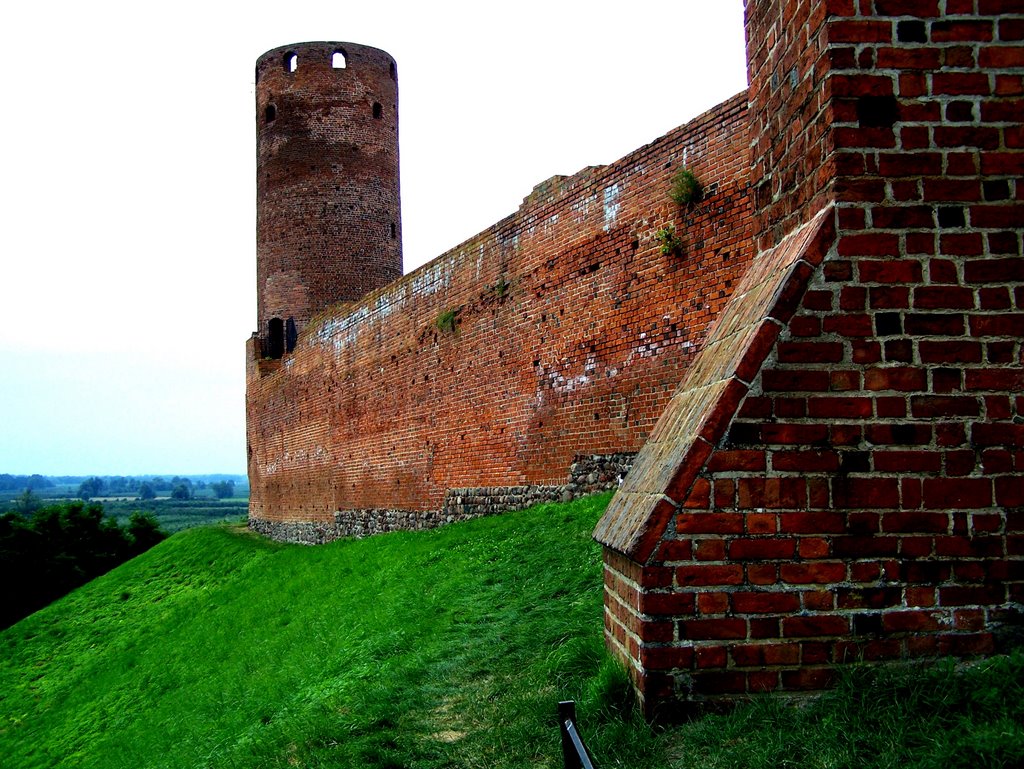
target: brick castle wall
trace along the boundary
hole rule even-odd
[[[615,163],[540,183],[514,214],[422,268],[356,302],[328,307],[306,326],[293,353],[280,360],[263,360],[260,338],[250,342],[247,405],[252,521],[294,524],[302,523],[343,533],[334,522],[366,517],[349,511],[402,511],[437,518],[451,489],[565,486],[576,456],[637,452],[751,256],[745,95],[740,95]],[[699,176],[707,191],[702,202],[682,208],[667,197],[673,176],[684,164]],[[668,228],[681,242],[681,248],[664,254],[659,233]]]
[[[765,35],[784,71],[817,72],[806,93],[793,89],[795,105],[775,104],[780,113],[813,113],[812,135],[822,137],[824,157],[777,154],[782,166],[754,176],[762,249],[753,262],[762,266],[790,248],[803,266],[778,283],[779,299],[751,317],[763,344],[728,368],[731,394],[709,403],[698,439],[663,427],[677,442],[671,472],[616,499],[597,534],[605,544],[606,626],[609,646],[628,663],[649,712],[766,692],[817,689],[828,684],[840,663],[989,653],[1020,637],[1024,587],[1024,263],[1022,255],[1024,140],[1024,5],[993,1],[849,2],[791,3],[769,15],[770,3],[748,5],[748,31],[755,54]],[[662,491],[669,500],[638,524],[627,499]],[[784,38],[765,31],[771,24],[813,6],[815,10]],[[796,231],[818,212],[814,247],[795,245]],[[761,148],[801,146],[808,140],[786,136],[787,128]],[[825,186],[807,176],[817,168],[833,169]],[[722,312],[739,317],[746,293]],[[643,450],[637,468],[659,466]],[[752,114],[759,90],[767,87],[752,79]],[[791,197],[761,194],[765,184]],[[677,413],[697,399],[692,388]],[[773,118],[753,117],[753,127]]]
[[[514,214],[410,275],[343,304],[314,306],[292,352],[267,359],[263,327],[248,345],[247,393],[251,526],[270,535],[304,541],[434,525],[619,484],[615,464],[636,451],[636,460],[594,534],[604,546],[606,640],[627,664],[648,713],[775,691],[805,691],[826,686],[840,663],[991,652],[1020,634],[1024,573],[1024,285],[1022,175],[1024,168],[1024,7],[1016,0],[749,0],[746,9],[750,89],[616,163],[541,183]],[[672,178],[685,165],[708,190],[703,202],[681,207],[667,198]],[[682,246],[662,249],[670,230]],[[293,286],[316,283],[301,273]]]

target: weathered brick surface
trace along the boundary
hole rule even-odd
[[[311,317],[334,302],[358,299],[370,291],[389,284],[402,275],[398,159],[397,73],[394,60],[384,51],[349,43],[324,42],[299,44],[271,50],[259,58],[256,67],[257,187],[257,330],[265,344],[262,353],[271,355],[269,324],[275,318],[286,324],[290,317],[300,332]]]
[[[250,342],[247,405],[252,521],[334,526],[336,511],[372,510],[438,514],[450,489],[566,485],[576,455],[608,455],[638,451],[751,256],[745,95],[740,95],[615,163],[543,182],[527,197],[519,211],[422,268],[356,302],[327,307],[303,329],[294,352],[279,360],[261,360],[259,339]],[[707,191],[701,202],[682,208],[668,198],[672,177],[684,164],[698,176]],[[664,254],[658,232],[671,227],[684,246],[678,251]]]
[[[668,523],[671,508],[704,488],[694,486],[697,474],[709,461],[715,444],[720,440],[787,319],[791,317],[809,275],[834,237],[832,208],[828,208],[769,252],[762,253],[743,278],[710,333],[709,338],[670,401],[627,478],[594,532],[599,542],[641,562],[647,560]],[[807,385],[802,374],[777,383],[787,390]],[[739,495],[764,494],[765,488],[742,487]],[[814,389],[828,389],[827,375],[809,384]],[[752,460],[748,454],[730,456],[746,464]],[[773,489],[769,494],[789,494],[787,490]]]
[[[786,234],[808,220],[827,200],[834,177],[829,135],[831,108],[823,76],[829,64],[826,48],[826,21],[831,19],[833,3],[804,0],[763,0],[745,3],[751,135],[751,177],[757,221],[755,246],[762,251],[779,243]],[[849,37],[869,38],[873,35],[869,24],[850,29]],[[844,87],[838,80],[832,87]]]
[[[818,211],[834,217],[836,229],[825,260],[801,285],[796,308],[750,380],[742,403],[714,400],[698,410],[723,409],[731,415],[722,431],[698,437],[673,416],[697,401],[684,391],[653,431],[660,444],[644,446],[624,489],[628,493],[654,458],[670,460],[662,474],[647,473],[646,494],[662,507],[631,520],[627,501],[616,497],[596,534],[606,545],[606,627],[609,646],[628,662],[647,707],[825,687],[837,662],[993,652],[1008,625],[1019,623],[1024,585],[1021,539],[1024,437],[1022,286],[1020,96],[1019,13],[995,3],[967,4],[955,15],[943,16],[938,3],[850,2],[747,3],[756,209],[760,248],[750,270],[791,246],[792,233]],[[712,442],[701,463],[687,461],[699,439]],[[745,300],[738,290],[720,317],[736,313]],[[706,364],[710,341],[691,366],[689,377]],[[618,536],[623,527],[658,537]],[[672,581],[647,577],[669,568]],[[796,71],[791,85],[773,75]]]

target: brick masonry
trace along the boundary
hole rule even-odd
[[[759,253],[670,406],[595,533],[605,546],[606,634],[610,647],[628,663],[649,713],[773,691],[805,691],[826,686],[842,662],[990,653],[1019,638],[1024,594],[1024,364],[1024,290],[1021,111],[1024,80],[1024,5],[998,2],[850,2],[748,4],[748,36],[769,43],[751,48],[754,145],[778,158],[776,165],[754,164]],[[808,137],[798,137],[774,115],[812,114]],[[758,270],[769,273],[770,298],[750,299]],[[722,349],[731,317],[750,343]]]
[[[321,544],[343,537],[362,537],[399,530],[422,530],[479,517],[504,513],[546,502],[564,502],[601,492],[617,489],[632,466],[635,454],[578,456],[571,466],[568,482],[555,485],[533,485],[498,487],[454,488],[446,492],[440,509],[411,511],[378,508],[355,510],[336,510],[330,520],[305,521],[295,520],[285,522],[250,518],[250,526],[264,535],[280,540],[304,544]]]
[[[437,517],[450,490],[566,485],[577,456],[631,454],[640,448],[751,257],[745,95],[738,96],[611,165],[551,179],[537,186],[514,214],[432,262],[356,302],[326,306],[303,328],[293,352],[275,360],[261,357],[264,340],[255,336],[248,347],[247,412],[252,521],[262,525],[303,523],[333,527],[337,511],[381,510],[381,520],[403,510],[409,519]],[[668,198],[672,178],[684,164],[700,177],[707,191],[702,201],[683,208]],[[659,231],[671,229],[682,245],[664,253]]]
[[[584,492],[618,482],[615,456],[639,453],[594,534],[604,547],[606,641],[628,667],[648,714],[778,691],[801,692],[826,687],[842,662],[992,653],[1018,636],[1024,595],[1024,260],[1022,256],[1024,141],[1024,6],[1017,0],[749,0],[746,5],[750,89],[617,162],[539,184],[514,214],[411,274],[358,298],[322,296],[311,305],[293,351],[267,359],[263,325],[248,345],[247,405],[252,527],[275,536],[303,541],[430,526]],[[681,207],[666,196],[675,172],[692,169],[708,190],[701,202]],[[316,263],[301,263],[294,285],[314,285]],[[277,289],[261,284],[261,306],[269,305]],[[682,244],[662,249],[670,229]]]
[[[402,275],[399,186],[397,67],[391,56],[380,50],[350,43],[317,41],[273,49],[259,58],[256,67],[258,333],[265,344],[261,354],[279,358],[289,318],[297,335],[314,314],[335,302],[356,300]],[[270,324],[273,318],[281,324],[276,350],[271,342]]]

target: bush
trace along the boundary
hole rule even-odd
[[[656,236],[661,244],[660,249],[660,253],[664,256],[681,253],[683,249],[683,242],[676,236],[674,228],[671,224],[658,230]]]
[[[669,195],[673,201],[682,206],[687,206],[700,201],[703,194],[702,185],[694,174],[686,168],[681,168],[674,178]]]
[[[449,309],[440,313],[435,320],[435,327],[443,333],[454,333],[456,328],[456,311],[453,309]]]

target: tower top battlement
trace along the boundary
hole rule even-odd
[[[354,71],[383,70],[392,80],[397,81],[397,67],[394,59],[387,52],[370,46],[340,41],[312,41],[292,44],[271,49],[259,57],[256,64],[256,86],[267,83],[268,77],[275,85],[298,81],[311,72],[321,71],[350,70]]]

